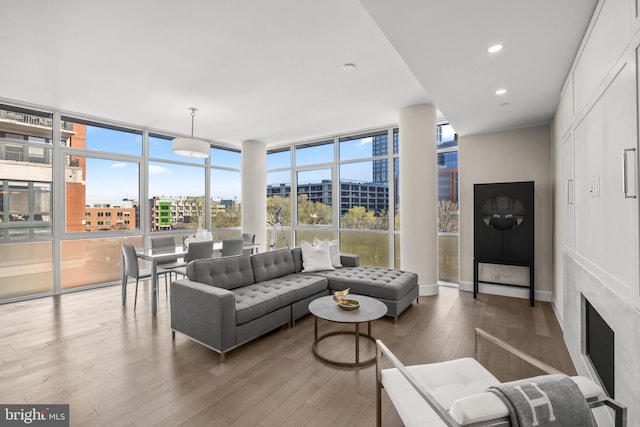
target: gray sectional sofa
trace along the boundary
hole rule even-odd
[[[177,331],[220,353],[220,359],[223,363],[225,353],[278,327],[289,324],[309,313],[308,306],[311,301],[337,290],[351,289],[351,293],[375,297],[388,306],[387,315],[396,318],[418,297],[417,274],[391,269],[359,266],[359,256],[351,255],[340,255],[343,267],[330,271],[303,273],[302,253],[299,247],[248,255],[191,261],[187,267],[187,278],[172,282],[170,295],[171,307],[171,325],[173,337]]]

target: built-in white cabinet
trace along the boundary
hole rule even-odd
[[[562,125],[561,127],[563,135],[569,130],[574,118],[574,101],[573,80],[569,77],[562,91],[561,96],[561,119]]]
[[[635,59],[622,65],[602,94],[593,104],[584,117],[577,123],[574,131],[575,249],[578,255],[590,262],[595,269],[603,273],[604,282],[621,296],[632,296],[637,293],[639,252],[638,247],[638,174],[636,88]]]
[[[563,144],[563,180],[564,184],[563,193],[564,206],[563,213],[563,241],[565,248],[575,250],[575,191],[574,168],[574,149],[573,134],[569,134]]]
[[[579,113],[588,106],[592,96],[611,71],[612,67],[622,55],[630,40],[631,22],[629,15],[630,4],[628,0],[607,0],[598,4],[602,7],[596,9],[596,19],[587,33],[587,40],[582,51],[578,56],[573,74],[573,89],[575,114]]]

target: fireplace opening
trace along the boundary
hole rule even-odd
[[[585,320],[586,334],[586,353],[600,380],[600,382],[608,396],[615,398],[614,392],[615,388],[614,379],[614,332],[590,303],[585,298],[586,306]]]

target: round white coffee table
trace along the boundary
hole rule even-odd
[[[348,294],[346,298],[360,301],[360,306],[358,310],[348,311],[339,307],[332,295],[319,298],[313,301],[309,305],[309,310],[314,316],[314,336],[313,351],[315,356],[322,361],[328,364],[341,367],[357,368],[372,365],[375,361],[375,354],[371,358],[360,361],[360,336],[372,341],[375,345],[375,340],[371,334],[371,321],[378,319],[385,315],[387,311],[387,307],[381,302],[376,299],[364,296],[352,294]],[[320,354],[318,350],[318,342],[335,335],[355,335],[355,362],[348,362],[340,361],[328,358]],[[318,318],[328,321],[338,323],[351,323],[355,324],[355,331],[340,331],[330,332],[320,336],[318,334]],[[359,328],[360,324],[366,322],[368,325],[368,330],[366,334],[360,332]]]

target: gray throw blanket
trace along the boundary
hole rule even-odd
[[[501,384],[487,389],[487,391],[494,393],[504,402],[510,412],[511,425],[515,427],[535,426],[540,427],[561,427],[578,426],[583,427],[596,426],[595,421],[582,393],[576,384],[567,376],[556,374],[552,375],[545,375]]]

